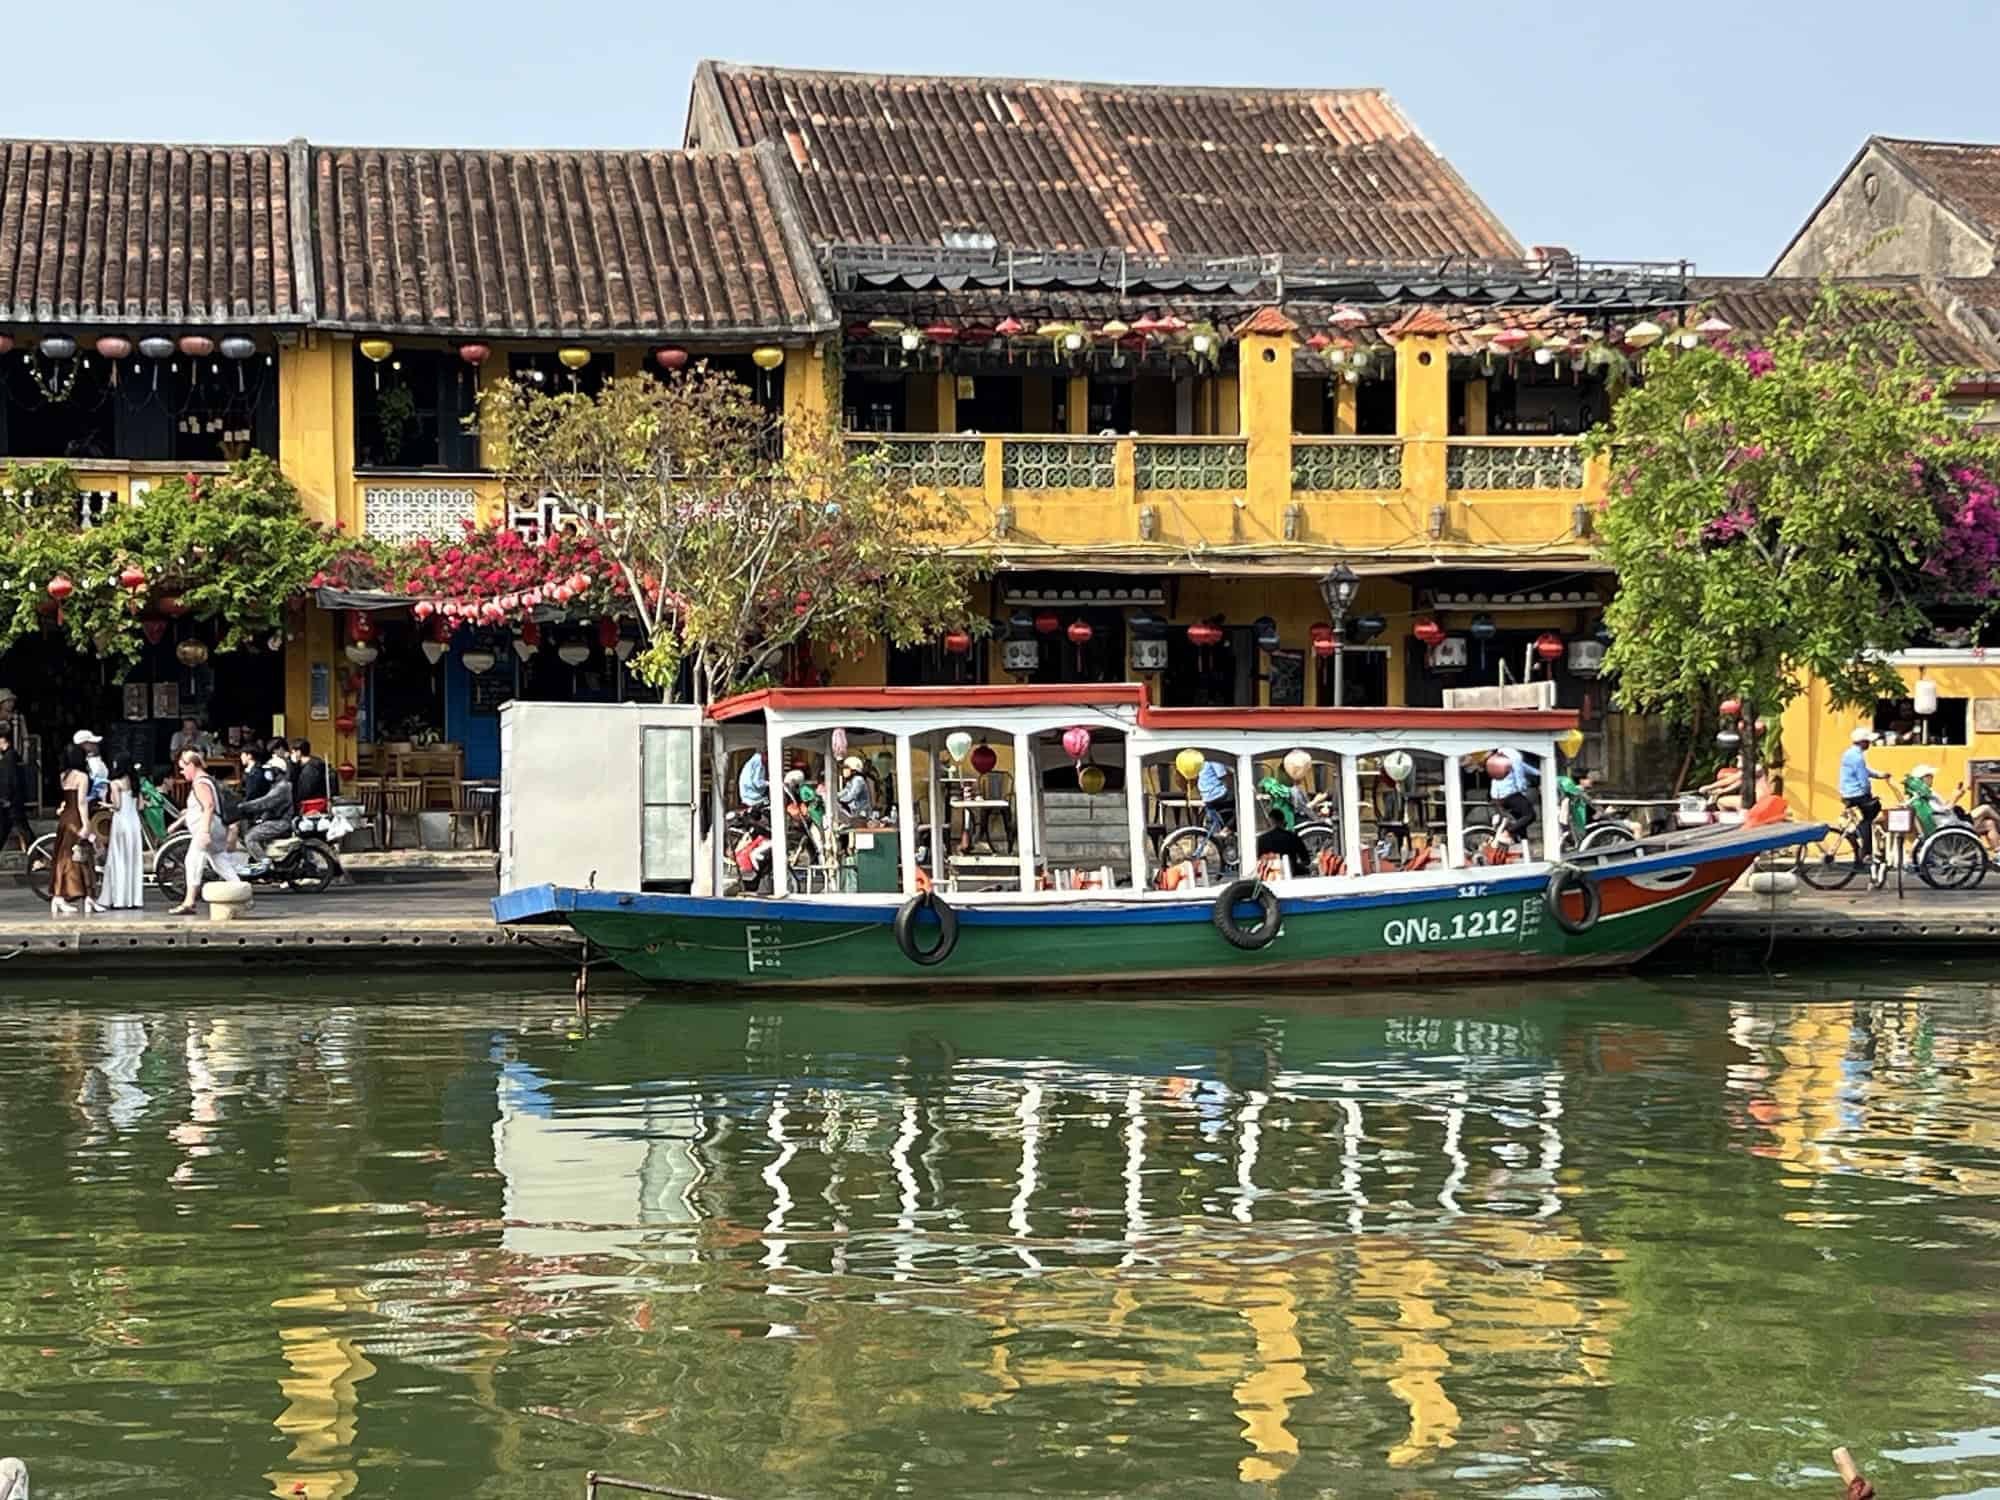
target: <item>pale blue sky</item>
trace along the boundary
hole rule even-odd
[[[1034,0],[971,5],[903,0],[705,0],[436,3],[402,0],[174,4],[167,0],[22,1],[9,7],[9,79],[0,96],[0,134],[192,141],[278,141],[297,134],[325,142],[440,145],[677,145],[693,63],[703,55],[794,66],[1100,78],[1112,81],[1386,87],[1524,243],[1557,243],[1596,257],[1693,258],[1706,273],[1761,273],[1868,133],[2000,141],[1989,76],[2000,47],[2000,7],[1991,0],[1940,0],[1889,8],[1853,0],[1689,0],[1668,4],[1512,4],[1473,0],[1335,5],[1252,0]]]

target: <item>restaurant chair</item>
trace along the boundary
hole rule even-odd
[[[420,780],[404,778],[382,782],[381,813],[384,832],[383,845],[385,849],[393,848],[396,818],[408,818],[415,832],[417,816],[422,811],[422,784]]]
[[[461,781],[454,784],[453,824],[464,822],[470,827],[473,849],[491,848],[492,827],[496,810],[497,793],[495,789],[467,784]]]

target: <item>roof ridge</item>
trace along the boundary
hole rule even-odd
[[[1874,134],[1869,139],[1884,144],[1992,150],[2000,150],[2000,141],[1980,141],[1948,140],[1924,137],[1897,136]]]
[[[1274,97],[1306,98],[1369,95],[1391,98],[1386,86],[1373,84],[1340,86],[1173,83],[1070,78],[1051,76],[1005,74],[896,72],[884,70],[796,67],[705,58],[696,65],[724,72],[753,73],[771,76],[831,78],[870,82],[940,82],[978,84],[1011,84],[1073,88],[1102,92],[1139,90],[1227,96],[1252,95]]]

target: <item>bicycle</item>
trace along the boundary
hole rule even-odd
[[[1793,872],[1815,889],[1833,891],[1844,889],[1856,876],[1866,870],[1871,889],[1880,890],[1886,881],[1888,869],[1887,830],[1874,830],[1870,857],[1865,861],[1861,857],[1859,834],[1862,823],[1859,808],[1847,807],[1838,825],[1833,825],[1819,841],[1799,846]]]
[[[45,902],[52,897],[56,832],[40,835],[30,846],[27,854],[25,879],[38,900]],[[158,856],[172,837],[156,832],[153,817],[141,816],[142,853],[147,880],[158,885]],[[113,815],[111,808],[101,806],[91,815],[90,826],[96,837],[93,846],[97,878],[101,884],[104,860],[108,851]],[[157,790],[146,782],[141,797],[157,797]],[[170,817],[174,811],[169,804],[164,810]]]

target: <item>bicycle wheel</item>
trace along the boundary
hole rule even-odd
[[[1316,875],[1320,872],[1323,852],[1331,849],[1334,861],[1343,859],[1342,840],[1338,827],[1328,822],[1312,822],[1300,826],[1296,831],[1311,858],[1311,864],[1305,874]]]
[[[1863,868],[1858,845],[1851,832],[1832,828],[1818,841],[1800,846],[1794,871],[1809,885],[1820,890],[1833,891],[1845,888]]]
[[[1489,826],[1476,826],[1465,829],[1462,840],[1465,859],[1468,864],[1484,863],[1488,848],[1494,841],[1494,829]]]
[[[39,901],[46,902],[52,898],[55,834],[45,834],[32,843],[27,857],[26,878],[31,889]]]
[[[1629,825],[1614,821],[1601,821],[1590,824],[1585,830],[1578,843],[1578,852],[1584,852],[1617,844],[1633,842],[1634,836]]]
[[[1192,864],[1196,868],[1198,880],[1205,885],[1215,883],[1221,874],[1221,862],[1217,844],[1204,828],[1190,826],[1176,830],[1161,841],[1159,859],[1160,868],[1164,870],[1184,862]]]
[[[1983,880],[1987,864],[1986,849],[1974,833],[1962,827],[1947,827],[1939,830],[1921,845],[1916,856],[1917,873],[1924,882],[1936,889],[1951,890],[1974,887]]]
[[[153,864],[153,877],[156,888],[174,904],[180,904],[185,898],[187,890],[186,856],[191,842],[187,835],[181,834],[168,839],[155,853]]]

